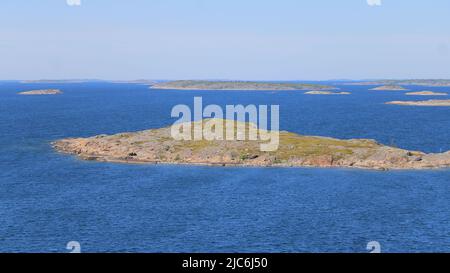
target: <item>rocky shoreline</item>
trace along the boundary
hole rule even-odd
[[[338,88],[332,86],[315,84],[291,83],[254,82],[248,81],[212,81],[190,80],[179,80],[175,81],[165,82],[153,84],[150,88],[153,89],[176,90],[207,90],[236,91],[271,91],[294,90],[337,90]]]
[[[401,86],[395,85],[384,85],[386,86],[382,86],[370,89],[370,90],[377,91],[407,91],[409,90]]]
[[[43,90],[36,90],[26,91],[18,93],[20,95],[56,95],[64,93],[61,90],[57,89],[45,89]]]
[[[137,132],[112,135],[101,135],[88,138],[76,138],[62,139],[51,144],[59,152],[75,155],[81,159],[108,162],[156,164],[175,164],[198,165],[232,166],[275,167],[313,167],[328,168],[332,167],[347,168],[357,168],[383,170],[398,169],[398,170],[417,169],[450,168],[450,152],[435,154],[428,154],[421,152],[405,150],[380,144],[373,140],[363,139],[342,140],[332,138],[312,136],[304,136],[284,131],[280,133],[280,142],[279,149],[274,152],[260,152],[259,145],[263,141],[232,141],[220,140],[208,141],[204,140],[194,141],[174,140],[170,133],[170,127]]]
[[[352,93],[348,92],[339,92],[323,91],[307,91],[309,92],[305,92],[304,94],[309,95],[349,95]]]
[[[418,106],[441,107],[445,107],[450,106],[450,100],[427,100],[425,101],[395,101],[387,102],[386,104],[394,105],[411,106]]]
[[[449,93],[441,92],[425,91],[422,91],[418,92],[412,92],[406,93],[406,95],[411,96],[447,96],[448,94]]]

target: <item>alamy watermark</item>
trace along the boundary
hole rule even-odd
[[[72,6],[81,6],[82,2],[81,4],[81,0],[66,0],[67,5]]]
[[[377,254],[381,253],[381,244],[377,241],[370,241],[367,245],[366,249],[371,253]]]
[[[270,130],[269,127],[269,105],[226,105],[225,112],[221,106],[212,104],[204,107],[202,97],[194,97],[194,111],[187,105],[178,105],[174,106],[171,112],[171,117],[176,118],[180,118],[171,126],[171,136],[176,140],[196,141],[205,140],[209,141],[220,140],[225,140],[230,141],[234,140],[241,141],[260,141],[260,151],[272,152],[277,150],[279,146],[279,105],[270,105]]]
[[[67,243],[66,248],[66,249],[70,251],[70,253],[81,253],[81,244],[77,241],[71,241]]]

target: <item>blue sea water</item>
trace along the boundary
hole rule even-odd
[[[366,246],[369,241],[379,241],[383,252],[450,252],[450,170],[402,171],[383,172],[366,170],[297,168],[246,168],[156,165],[130,165],[81,161],[73,157],[56,153],[50,146],[51,141],[68,137],[84,137],[168,126],[175,121],[170,116],[171,107],[179,103],[193,105],[193,96],[202,96],[204,104],[280,104],[281,129],[305,134],[347,138],[372,138],[383,143],[408,149],[435,152],[450,150],[450,108],[405,107],[383,104],[389,100],[428,99],[424,97],[406,97],[403,92],[367,91],[371,86],[340,86],[343,91],[352,91],[350,96],[308,96],[296,91],[241,92],[149,90],[145,85],[104,83],[50,84],[23,84],[16,82],[0,82],[0,252],[67,252],[66,245],[69,241],[79,241],[83,252],[367,252]],[[61,88],[65,94],[56,96],[19,96],[16,92],[40,88]],[[450,91],[443,88],[425,88],[440,91]],[[420,87],[409,87],[416,91],[425,90]]]

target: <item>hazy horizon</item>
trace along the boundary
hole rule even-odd
[[[104,79],[111,80],[160,79],[170,80],[183,79],[222,79],[268,81],[323,81],[341,79],[357,80],[380,79],[450,79],[450,20],[448,16],[450,1],[436,0],[432,3],[418,0],[361,0],[339,1],[324,0],[312,1],[285,0],[277,1],[259,0],[238,1],[172,0],[136,1],[102,0],[7,0],[0,3],[0,78],[5,80],[72,79]]]
[[[181,79],[177,78],[169,79],[147,78],[116,79],[88,78],[53,78],[31,79],[0,79],[0,83],[2,81],[93,81],[118,82],[122,81],[126,82],[139,81],[177,81],[181,80],[204,81],[243,81],[266,82],[328,82],[333,81],[344,82],[348,81],[353,82],[383,81],[394,80],[392,81],[413,80],[411,81],[418,80],[446,80],[446,81],[450,80],[450,76],[449,78],[377,78],[355,79],[328,79],[318,80],[298,79],[286,80],[268,79],[264,80],[254,79],[224,79],[202,78],[191,78]]]

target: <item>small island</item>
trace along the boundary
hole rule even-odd
[[[323,91],[307,91],[309,92],[305,92],[304,94],[309,95],[349,95],[352,93],[348,92],[339,92]]]
[[[413,96],[446,96],[449,94],[447,93],[440,92],[426,91],[422,91],[418,92],[412,92],[406,93],[406,95]]]
[[[383,86],[382,86],[371,89],[369,90],[380,91],[407,91],[409,90],[401,86],[397,85],[385,85]]]
[[[396,105],[411,106],[433,106],[437,107],[450,106],[450,100],[428,100],[424,101],[395,101],[387,102],[386,104]]]
[[[36,90],[26,91],[18,93],[20,95],[56,95],[64,93],[58,89],[46,89],[44,90]]]
[[[360,168],[381,170],[396,169],[415,169],[446,168],[450,167],[450,152],[435,154],[428,154],[421,152],[405,150],[380,144],[373,140],[367,139],[356,139],[344,140],[332,138],[315,136],[305,136],[285,131],[279,132],[279,145],[278,150],[271,152],[263,152],[259,149],[261,141],[197,140],[199,141],[174,140],[171,136],[171,127],[136,132],[122,133],[114,135],[102,135],[86,138],[71,138],[59,140],[51,144],[59,152],[75,155],[81,159],[108,162],[129,163],[207,165],[224,166],[284,167],[329,167]],[[226,120],[217,120],[225,125]],[[248,129],[249,123],[244,124]]]
[[[161,89],[184,90],[256,90],[264,90],[268,91],[285,90],[337,90],[338,88],[331,86],[315,84],[289,83],[279,83],[263,82],[241,81],[206,81],[184,80],[176,81],[158,83],[149,87],[152,89]]]

